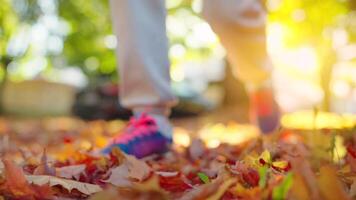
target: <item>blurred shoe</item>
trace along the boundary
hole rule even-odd
[[[275,132],[279,127],[280,125],[280,112],[279,107],[276,102],[273,95],[272,89],[268,88],[262,88],[257,90],[250,93],[250,115],[251,121],[257,125],[261,131],[262,133],[266,134]]]
[[[102,153],[107,154],[111,152],[112,148],[117,147],[121,149],[125,153],[136,156],[138,158],[142,158],[154,154],[163,153],[167,151],[172,143],[172,138],[167,136],[171,136],[171,133],[165,133],[163,134],[160,127],[165,127],[162,129],[168,132],[172,130],[167,118],[163,116],[153,116],[146,114],[142,114],[137,117],[132,117],[128,125],[121,134],[118,135],[114,138],[112,140],[108,146],[102,150]]]

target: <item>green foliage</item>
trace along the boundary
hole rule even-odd
[[[272,198],[274,200],[281,200],[286,199],[288,193],[293,183],[293,175],[292,173],[288,173],[284,178],[281,184],[276,187],[273,189]]]
[[[262,166],[264,167],[260,167],[258,170],[259,176],[260,177],[259,182],[259,187],[261,188],[265,188],[265,187],[267,183],[268,167],[266,166]]]
[[[109,6],[107,0],[94,0],[89,2],[85,0],[68,1],[66,0],[59,0],[59,15],[64,18],[70,27],[70,31],[64,43],[64,51],[63,53],[69,65],[73,65],[82,67],[83,71],[89,75],[102,74],[111,74],[116,76],[116,63],[114,50],[105,46],[105,38],[112,34],[112,30]]]

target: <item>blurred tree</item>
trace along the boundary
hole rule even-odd
[[[63,53],[69,65],[80,66],[89,78],[93,78],[97,75],[108,75],[115,79],[117,78],[116,67],[116,63],[114,50],[116,46],[116,39],[114,35],[112,35],[112,29],[109,9],[108,0],[93,0],[89,2],[85,0],[67,1],[69,0],[59,0],[59,15],[66,20],[70,27],[70,31],[65,40]]]
[[[332,35],[334,30],[340,26],[340,21],[338,20],[349,12],[348,2],[339,0],[300,0],[302,1],[288,0],[279,1],[277,0],[269,0],[271,16],[270,14],[270,21],[279,23],[285,28],[285,32],[283,40],[289,47],[298,47],[306,44],[313,47],[316,51],[320,67],[320,76],[319,78],[320,84],[324,92],[324,101],[322,107],[324,110],[328,110],[330,106],[330,83],[332,71],[332,68],[336,61],[336,52],[332,44]]]

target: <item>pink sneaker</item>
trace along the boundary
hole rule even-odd
[[[172,139],[166,137],[162,134],[160,132],[156,122],[152,117],[146,114],[142,114],[142,115],[136,118],[132,117],[128,125],[121,134],[112,139],[112,140],[108,146],[102,150],[102,153],[106,154],[110,153],[113,147],[118,147],[124,152],[128,154],[136,156],[138,158],[146,157],[147,156],[158,153],[163,153],[167,151],[172,142]]]

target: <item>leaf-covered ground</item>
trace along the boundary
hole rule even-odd
[[[204,142],[194,138],[189,146],[185,147],[175,144],[170,151],[163,155],[155,155],[139,160],[131,156],[123,154],[119,149],[114,149],[110,155],[105,156],[98,153],[98,149],[105,145],[108,139],[123,127],[125,123],[117,121],[107,122],[103,121],[85,122],[74,119],[59,119],[17,121],[5,119],[0,119],[0,199],[61,199],[65,200],[78,199],[106,200],[127,199],[175,199],[190,200],[207,199],[211,200],[224,199],[316,199],[356,199],[356,135],[354,129],[333,130],[329,129],[302,131],[282,129],[277,133],[267,136],[261,136],[239,144],[221,144],[215,148],[207,148]]]

